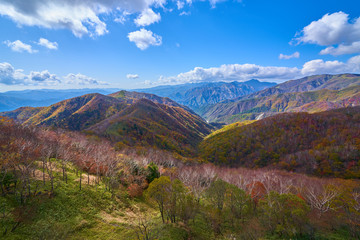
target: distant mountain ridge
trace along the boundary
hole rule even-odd
[[[152,93],[160,96],[167,97],[183,105],[187,106],[197,112],[200,107],[205,105],[218,103],[224,100],[231,99],[247,95],[267,88],[276,85],[276,83],[265,82],[261,82],[257,80],[253,79],[245,82],[221,82],[199,83],[194,83],[170,86],[161,86],[152,88],[144,89],[139,89],[135,91],[141,92]]]
[[[15,91],[11,91],[0,93],[0,112],[9,111],[15,110],[20,107],[39,107],[48,106],[63,100],[92,93],[109,94],[120,90],[116,88],[102,89],[66,89],[65,90],[59,89],[49,89],[31,90]]]
[[[213,105],[206,106],[199,110],[199,114],[209,121],[231,123],[243,120],[252,120],[276,114],[282,112],[298,112],[302,111],[313,112],[323,111],[336,108],[360,105],[360,75],[354,74],[341,74],[337,75],[318,75],[290,81],[248,95],[233,99],[223,101]]]

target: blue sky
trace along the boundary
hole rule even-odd
[[[240,1],[228,0],[135,0],[131,1],[119,0],[85,0],[81,1],[61,0],[46,1],[38,0],[17,1],[9,0],[1,0],[0,5],[0,91],[40,88],[77,88],[96,87],[141,88],[164,84],[174,84],[207,81],[244,81],[254,78],[266,81],[283,81],[308,75],[325,73],[360,72],[360,2],[352,0],[310,1],[286,0],[244,0]]]

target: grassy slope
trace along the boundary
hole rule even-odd
[[[152,228],[159,233],[160,239],[185,239],[188,233],[179,226],[166,226],[161,224],[161,220],[158,213],[155,208],[144,201],[143,198],[137,199],[130,199],[123,188],[116,192],[116,197],[112,198],[110,193],[104,190],[104,186],[100,185],[97,190],[94,185],[87,185],[84,177],[83,188],[80,192],[78,179],[73,168],[68,174],[68,184],[60,180],[60,173],[58,173],[56,184],[55,195],[49,198],[47,189],[51,189],[48,181],[45,187],[40,180],[39,182],[41,194],[33,199],[24,207],[20,207],[13,195],[0,196],[0,209],[5,209],[6,214],[11,212],[12,220],[8,221],[4,220],[0,217],[0,225],[1,239],[54,239],[58,240],[63,239],[77,239],[81,240],[86,239],[136,239],[136,232],[135,230],[138,216],[145,212],[151,219],[152,223]],[[24,220],[13,232],[9,232],[14,224],[14,219],[19,219],[18,215],[19,209],[23,209],[24,213],[20,218]],[[2,234],[6,228],[9,229],[4,237]]]

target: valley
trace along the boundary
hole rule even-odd
[[[0,113],[1,206],[3,210],[0,218],[2,235],[9,239],[18,239],[30,234],[36,238],[51,239],[228,239],[235,235],[237,239],[306,238],[324,239],[328,237],[354,239],[360,234],[357,227],[359,223],[360,135],[359,76],[342,74],[335,76],[316,76],[291,81],[217,103],[209,102],[202,107],[212,109],[211,115],[202,115],[207,119],[215,114],[215,123],[210,123],[197,114],[199,105],[183,105],[169,98],[142,92],[119,91],[108,95],[92,93],[64,100],[49,106],[39,107],[21,107],[12,111]]]

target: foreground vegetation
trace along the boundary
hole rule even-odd
[[[358,180],[320,179],[298,174],[272,170],[252,170],[241,168],[221,168],[209,164],[185,163],[156,150],[116,152],[108,142],[93,136],[87,137],[77,133],[20,126],[8,119],[0,118],[0,184],[1,188],[0,205],[0,234],[3,239],[358,239],[360,235],[360,189]]]

